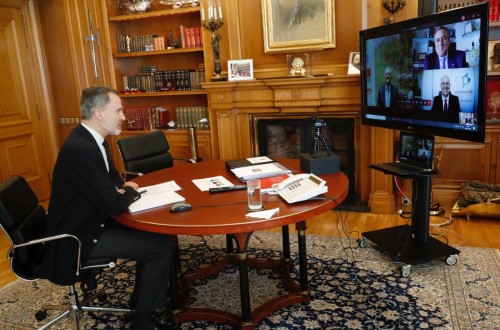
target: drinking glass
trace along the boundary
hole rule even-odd
[[[263,207],[262,203],[261,190],[260,179],[251,179],[247,181],[248,208],[246,208],[250,211],[254,211],[261,210]]]

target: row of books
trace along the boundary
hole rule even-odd
[[[175,107],[176,118],[176,122],[177,128],[182,129],[186,129],[190,127],[201,128],[206,128],[208,121],[208,108],[203,106],[195,107],[192,106],[188,107]],[[201,122],[199,121],[203,119],[207,119],[207,121]]]
[[[173,34],[171,31],[168,37],[157,35],[139,35],[135,36],[131,35],[117,35],[118,51],[120,53],[150,51],[157,51],[165,49],[203,47],[203,41],[201,27],[186,27],[182,25],[180,27],[180,38],[174,38]]]
[[[500,20],[500,0],[490,0],[489,13],[489,21],[496,21]]]
[[[127,121],[127,130],[145,130],[164,129],[168,129],[168,123],[170,120],[170,114],[168,110],[163,107],[159,106],[153,107],[129,107],[124,110]]]
[[[146,92],[175,91],[194,90],[201,89],[201,83],[205,81],[205,72],[201,70],[174,70],[158,71],[144,72],[141,68],[142,74],[131,76],[122,76],[123,86],[124,84],[124,90],[134,90]]]

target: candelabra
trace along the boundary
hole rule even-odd
[[[406,0],[382,0],[382,4],[385,9],[389,12],[390,16],[385,18],[383,20],[385,24],[390,24],[395,22],[394,14],[395,14],[403,8],[406,4]]]
[[[221,35],[215,32],[223,25],[222,9],[221,5],[220,0],[208,0],[208,19],[205,19],[205,11],[203,7],[201,9],[201,18],[202,26],[206,29],[210,31],[211,39],[212,46],[214,55],[214,75],[211,80],[216,81],[226,80],[221,75],[222,70],[220,62],[220,54],[219,43],[221,39]]]

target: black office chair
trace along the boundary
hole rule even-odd
[[[126,172],[124,173],[127,180],[136,176],[152,172],[158,170],[174,166],[174,160],[183,160],[191,163],[195,163],[201,161],[196,152],[192,154],[193,158],[173,158],[171,154],[168,142],[162,130],[156,130],[151,132],[139,135],[130,136],[117,140],[118,147]]]
[[[193,164],[201,161],[200,156],[198,158],[195,134],[194,128],[189,128],[189,137],[191,148],[191,152],[192,158],[173,158],[171,154],[167,139],[162,130],[156,130],[148,133],[126,137],[122,139],[117,140],[118,149],[119,149],[126,172],[124,173],[124,179],[129,180],[135,177],[158,170],[173,167],[173,160],[183,160]],[[201,236],[200,244],[206,244],[205,238]]]
[[[65,234],[47,237],[44,236],[44,227],[47,215],[43,207],[38,204],[38,199],[26,181],[22,176],[15,176],[0,185],[0,226],[12,243],[7,256],[10,261],[11,268],[15,275],[24,281],[35,281],[42,278],[42,257],[45,244],[51,241],[63,239],[74,239],[79,250],[80,242],[76,236]],[[46,316],[46,310],[63,310],[58,316],[52,319],[39,329],[47,329],[66,317],[72,317],[73,329],[80,329],[80,322],[83,311],[106,312],[130,312],[130,309],[95,306],[88,306],[87,303],[93,300],[97,295],[89,295],[84,284],[91,282],[82,281],[95,276],[96,270],[101,270],[106,267],[114,268],[115,264],[114,260],[110,259],[89,260],[84,266],[80,264],[80,251],[78,251],[77,260],[68,260],[69,263],[74,263],[76,273],[81,281],[81,288],[87,295],[80,302],[75,283],[68,286],[68,302],[63,305],[44,305],[41,311],[37,312],[36,317],[41,322]]]

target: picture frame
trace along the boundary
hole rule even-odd
[[[254,80],[253,71],[253,59],[244,59],[242,60],[228,60],[228,81],[250,80]]]
[[[335,0],[298,0],[294,1],[284,0],[262,0],[263,25],[265,53],[308,51],[319,50],[336,47],[335,21]],[[300,12],[297,12],[297,8],[300,8]]]
[[[348,72],[347,72],[349,75],[354,74],[360,74],[360,52],[350,52],[348,70]]]
[[[495,54],[494,47],[495,49],[495,45],[499,44],[500,46],[500,40],[489,40],[488,43],[488,51],[487,66],[487,70],[491,72],[500,72],[500,54]],[[497,50],[499,46],[497,46]]]

